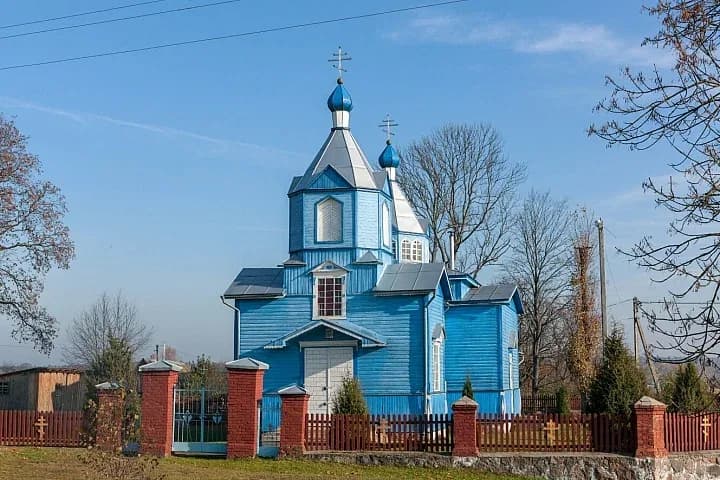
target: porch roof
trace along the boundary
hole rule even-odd
[[[346,320],[335,321],[321,320],[314,320],[297,329],[265,345],[264,349],[281,349],[287,347],[287,342],[315,329],[321,327],[329,328],[359,341],[362,348],[387,346],[384,338],[373,331],[350,322]]]

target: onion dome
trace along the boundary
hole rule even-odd
[[[397,168],[400,162],[400,158],[397,152],[391,144],[389,140],[386,142],[386,146],[378,158],[379,164],[382,168]]]
[[[328,98],[327,103],[328,107],[331,112],[343,111],[350,112],[353,108],[351,96],[347,90],[343,85],[342,79],[338,78],[337,82],[338,84]]]

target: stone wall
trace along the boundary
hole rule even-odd
[[[550,454],[546,453],[525,453],[483,454],[471,457],[455,457],[433,454],[406,452],[402,453],[362,452],[355,453],[313,452],[306,455],[315,460],[354,464],[407,466],[431,468],[446,467],[465,467],[500,474],[511,474],[557,480],[707,480],[720,478],[720,452],[708,452],[704,454],[678,454],[659,459],[642,459],[620,455],[585,453]]]

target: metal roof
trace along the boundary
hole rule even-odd
[[[390,189],[392,197],[395,211],[396,223],[398,231],[421,234],[426,234],[426,231],[421,224],[405,194],[399,184],[395,181],[390,181]]]
[[[18,374],[37,373],[60,373],[81,374],[85,372],[85,368],[73,367],[51,367],[32,367],[19,369],[17,370],[0,373],[0,377],[10,376]]]
[[[375,179],[375,173],[366,158],[356,140],[348,129],[333,129],[318,153],[300,180],[292,182],[289,194],[308,188],[314,181],[330,165],[351,187],[358,188],[378,189]]]
[[[470,289],[462,299],[463,302],[497,302],[499,301],[506,302],[511,300],[516,290],[516,286],[509,284],[500,284],[496,285],[488,285]]]
[[[383,262],[380,262],[376,255],[375,255],[370,251],[368,251],[364,254],[353,263],[358,264],[379,264]]]
[[[223,296],[229,298],[253,297],[254,298],[269,298],[282,296],[284,294],[283,287],[283,268],[243,268],[225,292]]]
[[[440,263],[399,263],[388,265],[374,290],[377,293],[427,293],[436,289],[444,271],[444,265]]]
[[[346,320],[333,321],[325,320],[314,320],[297,329],[265,345],[264,349],[281,349],[287,347],[287,342],[319,327],[329,328],[340,333],[356,339],[361,342],[361,347],[365,348],[370,347],[382,347],[386,345],[385,339],[372,330],[365,328]]]

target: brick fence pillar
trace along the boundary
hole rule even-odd
[[[124,410],[124,392],[122,388],[119,384],[112,382],[105,382],[94,386],[97,392],[98,400],[96,417],[95,440],[95,445],[100,449],[107,451],[119,451],[122,447],[123,412]]]
[[[636,425],[635,436],[636,434],[636,457],[666,457],[668,453],[665,444],[665,427],[664,416],[666,409],[666,405],[648,396],[643,396],[634,406]]]
[[[305,451],[306,429],[306,417],[308,409],[308,405],[310,397],[305,389],[297,386],[292,386],[278,391],[281,399],[280,456],[301,456]]]
[[[269,368],[268,364],[249,358],[244,358],[225,363],[228,373],[227,422],[227,459],[253,457],[257,454],[259,443],[259,404],[262,400],[263,382],[264,372]]]
[[[172,453],[174,402],[174,386],[178,383],[179,372],[184,370],[183,365],[176,362],[161,360],[141,366],[139,370],[142,376],[141,432],[140,453],[165,457]]]
[[[476,434],[476,424],[477,408],[478,404],[467,396],[464,396],[460,399],[452,404],[453,416],[453,431],[454,445],[452,455],[461,457],[476,456],[478,453]]]

